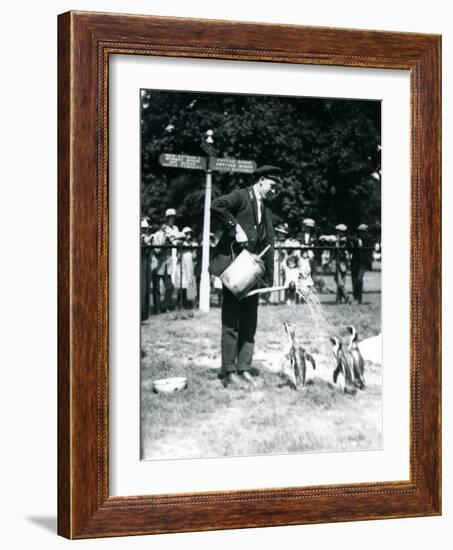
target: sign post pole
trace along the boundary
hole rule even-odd
[[[213,130],[210,129],[206,131],[206,138],[202,142],[202,147],[208,156],[206,166],[206,180],[205,191],[204,214],[203,232],[202,253],[202,265],[200,283],[200,289],[199,310],[205,312],[209,312],[210,308],[210,276],[209,272],[210,254],[210,212],[211,206],[212,184],[213,154],[215,154],[213,134]]]
[[[200,285],[200,294],[199,309],[204,312],[209,312],[210,306],[210,276],[209,272],[210,240],[210,212],[212,188],[212,172],[209,166],[206,172],[205,194],[204,209],[203,236],[202,249],[202,263]]]

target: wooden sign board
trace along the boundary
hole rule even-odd
[[[210,162],[210,166],[212,170],[224,172],[235,172],[250,173],[254,173],[256,169],[256,164],[254,161],[231,158],[212,158]]]
[[[206,170],[207,163],[205,157],[195,156],[180,154],[163,153],[159,157],[159,161],[162,166],[167,167],[189,169]]]

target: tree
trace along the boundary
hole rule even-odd
[[[142,178],[142,212],[158,221],[167,207],[177,208],[180,225],[189,225],[197,232],[201,232],[203,215],[204,172],[161,167],[158,156],[163,152],[205,155],[200,143],[208,129],[214,129],[216,156],[241,158],[256,161],[258,165],[275,164],[282,168],[285,180],[272,207],[276,222],[287,221],[293,233],[300,231],[302,219],[307,216],[313,217],[324,231],[330,231],[339,222],[345,223],[352,228],[363,222],[372,225],[380,221],[380,103],[376,101],[314,98],[185,92],[173,92],[144,90],[141,98]],[[253,184],[254,180],[252,175],[214,172],[213,196],[225,193],[236,187]]]

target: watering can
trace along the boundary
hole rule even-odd
[[[245,247],[235,258],[232,250],[233,261],[224,271],[220,276],[222,283],[240,300],[245,297],[248,292],[260,281],[265,272],[265,267],[262,258],[269,249],[271,245],[267,245],[265,249],[258,255],[252,254]]]

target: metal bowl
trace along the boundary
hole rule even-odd
[[[168,378],[156,380],[153,383],[153,388],[154,392],[159,393],[163,393],[167,394],[187,388],[187,377],[174,377],[172,378]]]

